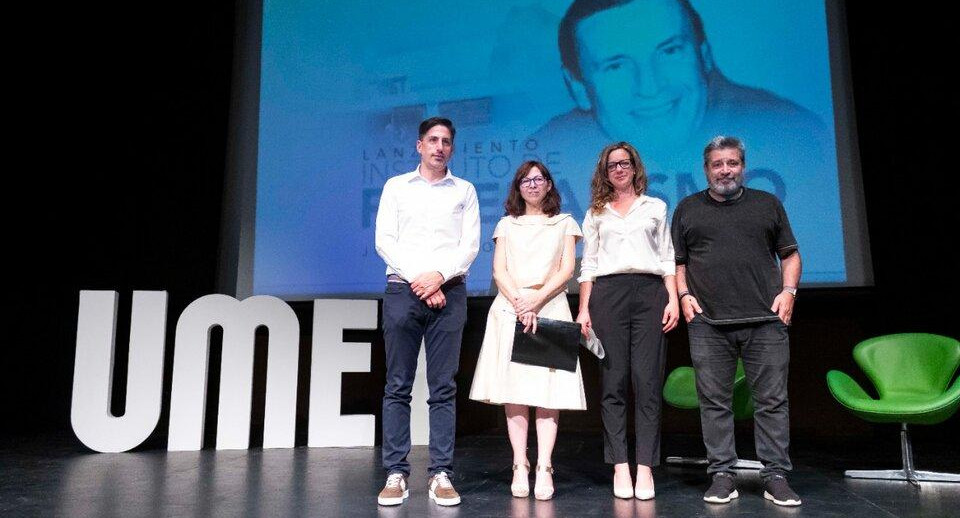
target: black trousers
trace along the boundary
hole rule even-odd
[[[791,471],[792,467],[788,451],[790,438],[788,397],[787,386],[790,353],[787,326],[780,320],[752,324],[711,326],[698,315],[688,324],[691,357],[695,371],[704,441],[709,462],[708,473],[730,472],[737,459],[734,437],[733,388],[738,356],[742,358],[745,372],[753,397],[756,453],[764,465],[759,474],[762,478]]]
[[[662,315],[669,298],[662,277],[648,274],[615,274],[596,278],[588,306],[594,330],[607,353],[601,364],[602,384],[601,414],[604,430],[604,462],[615,464],[628,463],[627,418],[628,384],[632,384],[635,405],[636,463],[656,467],[660,462],[661,405],[666,352],[666,340],[662,330]]]

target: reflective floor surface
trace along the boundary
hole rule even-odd
[[[765,500],[757,472],[739,472],[740,498],[727,505],[706,504],[701,497],[710,482],[703,468],[656,467],[656,499],[647,502],[615,499],[611,491],[611,469],[602,462],[601,441],[597,435],[560,435],[554,459],[556,491],[553,501],[513,498],[508,491],[512,474],[507,439],[499,436],[465,437],[457,441],[455,485],[463,497],[461,506],[446,508],[435,505],[427,498],[427,447],[415,447],[410,458],[414,471],[409,481],[410,497],[401,507],[377,507],[376,496],[384,481],[378,448],[346,448],[179,452],[153,450],[101,455],[87,450],[71,437],[7,440],[0,444],[0,516],[125,517],[362,517],[484,517],[539,518],[585,516],[638,517],[812,516],[817,517],[960,517],[960,484],[924,483],[918,488],[908,483],[843,479],[844,468],[897,468],[900,459],[896,443],[873,445],[858,441],[793,444],[795,468],[789,480],[804,502],[799,508],[781,508]],[[960,454],[955,446],[930,445],[917,455],[917,468],[959,472]],[[663,454],[703,454],[697,437],[663,437]],[[751,449],[748,443],[737,445],[742,455]]]

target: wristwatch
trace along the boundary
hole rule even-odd
[[[795,298],[797,297],[797,288],[792,286],[783,286],[783,291],[784,291],[790,294]]]

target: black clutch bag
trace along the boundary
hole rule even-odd
[[[516,323],[511,360],[513,362],[575,372],[576,370],[581,329],[580,324],[564,321],[545,318],[537,318],[537,330],[535,334],[523,332],[524,325],[520,322]]]

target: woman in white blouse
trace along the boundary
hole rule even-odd
[[[670,235],[666,204],[660,199],[646,196],[647,176],[639,154],[629,143],[620,142],[606,147],[600,154],[591,185],[592,200],[583,222],[584,246],[581,266],[578,322],[585,332],[591,327],[604,346],[607,355],[601,364],[602,380],[601,414],[604,427],[604,456],[607,463],[614,465],[614,495],[621,498],[652,499],[655,493],[651,467],[659,465],[661,396],[666,354],[665,333],[676,327],[679,315],[675,275],[674,252]],[[637,477],[635,487],[631,477],[626,438],[628,390],[631,384],[634,391]]]
[[[517,321],[523,322],[526,331],[536,332],[537,316],[573,322],[566,294],[566,283],[572,277],[575,264],[575,242],[582,235],[576,221],[568,214],[560,214],[560,196],[546,167],[538,162],[529,161],[521,165],[513,179],[505,206],[507,215],[500,220],[494,232],[495,247],[493,273],[499,292],[489,311],[485,333],[470,394],[471,399],[504,406],[509,437],[513,452],[513,479],[510,490],[515,497],[528,497],[530,467],[526,453],[530,407],[536,407],[537,455],[535,497],[540,500],[550,499],[554,492],[551,457],[556,437],[560,409],[585,410],[586,404],[579,362],[574,372],[511,362],[512,348]]]

